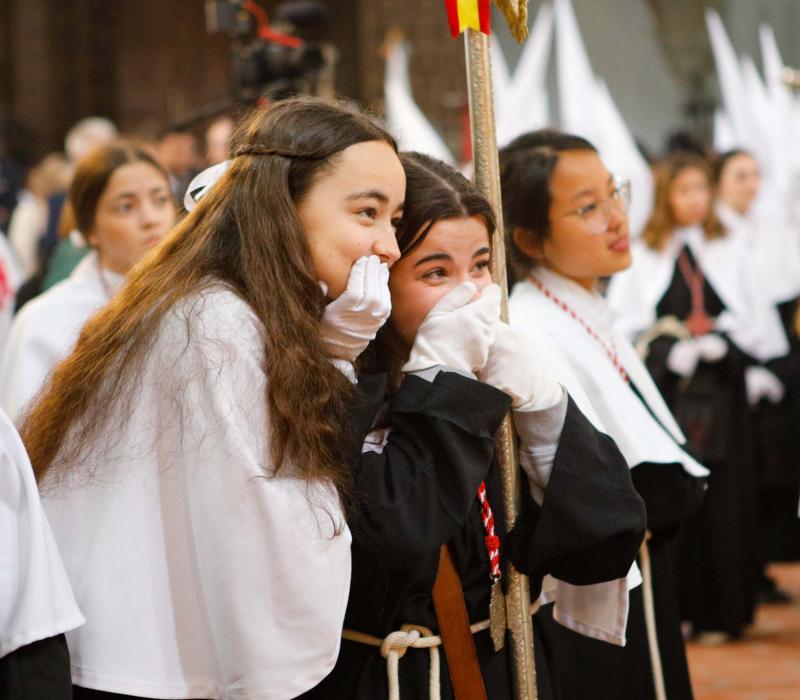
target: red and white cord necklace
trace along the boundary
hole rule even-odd
[[[603,349],[612,363],[626,383],[629,382],[629,378],[620,360],[612,341],[610,345],[575,311],[565,302],[547,288],[533,275],[529,273],[528,278],[531,283],[549,299],[581,325],[587,334],[595,340]]]

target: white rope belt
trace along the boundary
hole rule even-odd
[[[440,660],[438,647],[443,643],[440,635],[434,635],[430,629],[420,625],[404,624],[399,631],[392,632],[382,639],[354,630],[344,629],[342,635],[344,639],[379,648],[382,656],[386,661],[388,684],[388,700],[400,700],[399,671],[399,661],[405,654],[408,648],[428,649],[430,653],[429,690],[430,700],[440,700]],[[470,625],[472,635],[489,628],[489,619]]]

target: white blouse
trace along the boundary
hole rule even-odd
[[[165,316],[139,371],[136,384],[122,405],[112,405],[104,436],[77,475],[45,482],[43,500],[87,625],[68,635],[74,684],[98,690],[156,697],[266,700],[293,697],[313,687],[330,672],[337,657],[350,580],[350,535],[332,485],[310,485],[296,477],[289,465],[275,475],[271,460],[262,328],[249,306],[230,290],[215,285],[184,300]]]
[[[77,606],[51,531],[41,505],[31,465],[21,440],[6,414],[0,409],[0,659],[25,645],[74,629],[84,623],[84,618]]]
[[[57,363],[67,355],[76,342],[81,329],[92,315],[107,303],[123,282],[123,276],[100,267],[96,253],[92,252],[79,263],[69,277],[25,305],[14,318],[0,357],[0,405],[16,423],[27,405],[42,387],[47,376]]]

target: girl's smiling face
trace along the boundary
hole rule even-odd
[[[433,306],[454,287],[465,281],[472,281],[480,291],[492,282],[489,266],[491,252],[489,234],[483,216],[477,216],[442,219],[434,223],[421,243],[392,266],[389,283],[392,299],[392,313],[389,322],[404,344],[411,347],[419,327]]]

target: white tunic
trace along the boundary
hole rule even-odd
[[[32,469],[21,440],[7,416],[0,409],[0,659],[23,646],[73,629],[83,624],[84,618],[77,606],[51,531],[41,505]]]
[[[622,367],[647,403],[648,410],[612,362],[603,346],[576,320],[527,280],[516,285],[511,296],[509,311],[512,325],[519,327],[538,340],[546,362],[550,365],[559,381],[564,384],[576,403],[597,429],[613,438],[631,468],[645,462],[682,464],[686,472],[694,476],[705,476],[709,472],[680,447],[686,440],[649,373],[630,342],[613,328],[614,314],[603,297],[550,270],[537,268],[534,273],[544,286],[573,309],[605,343],[607,347],[615,349]]]
[[[0,350],[1,352],[8,336],[14,313],[16,294],[19,287],[23,281],[22,274],[14,254],[1,231],[0,234]]]
[[[111,295],[122,284],[123,276],[99,267],[97,253],[92,252],[83,259],[67,279],[59,283],[40,296],[25,304],[13,320],[5,346],[0,357],[0,405],[16,423],[21,417],[26,406],[42,387],[47,376],[57,363],[66,356],[74,345],[83,326],[92,315],[109,301]]]
[[[751,257],[739,238],[730,235],[707,242],[701,229],[695,226],[676,229],[663,250],[655,251],[639,240],[632,245],[633,263],[631,267],[613,276],[607,292],[609,304],[616,314],[615,327],[631,341],[655,324],[657,304],[668,288],[674,273],[676,259],[684,245],[688,245],[708,281],[727,308],[718,318],[714,330],[727,332],[738,347],[762,362],[785,355],[790,349],[779,315],[767,295]]]
[[[332,668],[337,657],[350,580],[350,535],[331,486],[310,486],[293,476],[290,467],[273,476],[260,325],[249,306],[230,291],[216,285],[185,300],[166,315],[144,360],[126,408],[112,405],[105,433],[79,475],[44,484],[43,500],[87,625],[68,636],[75,684],[99,690],[154,697],[264,700],[293,697],[315,686]]]
[[[774,224],[760,220],[752,213],[742,216],[718,200],[715,206],[720,220],[732,235],[741,238],[743,243],[750,252],[764,290],[772,303],[777,304],[797,298],[800,294],[800,230],[796,225]]]

